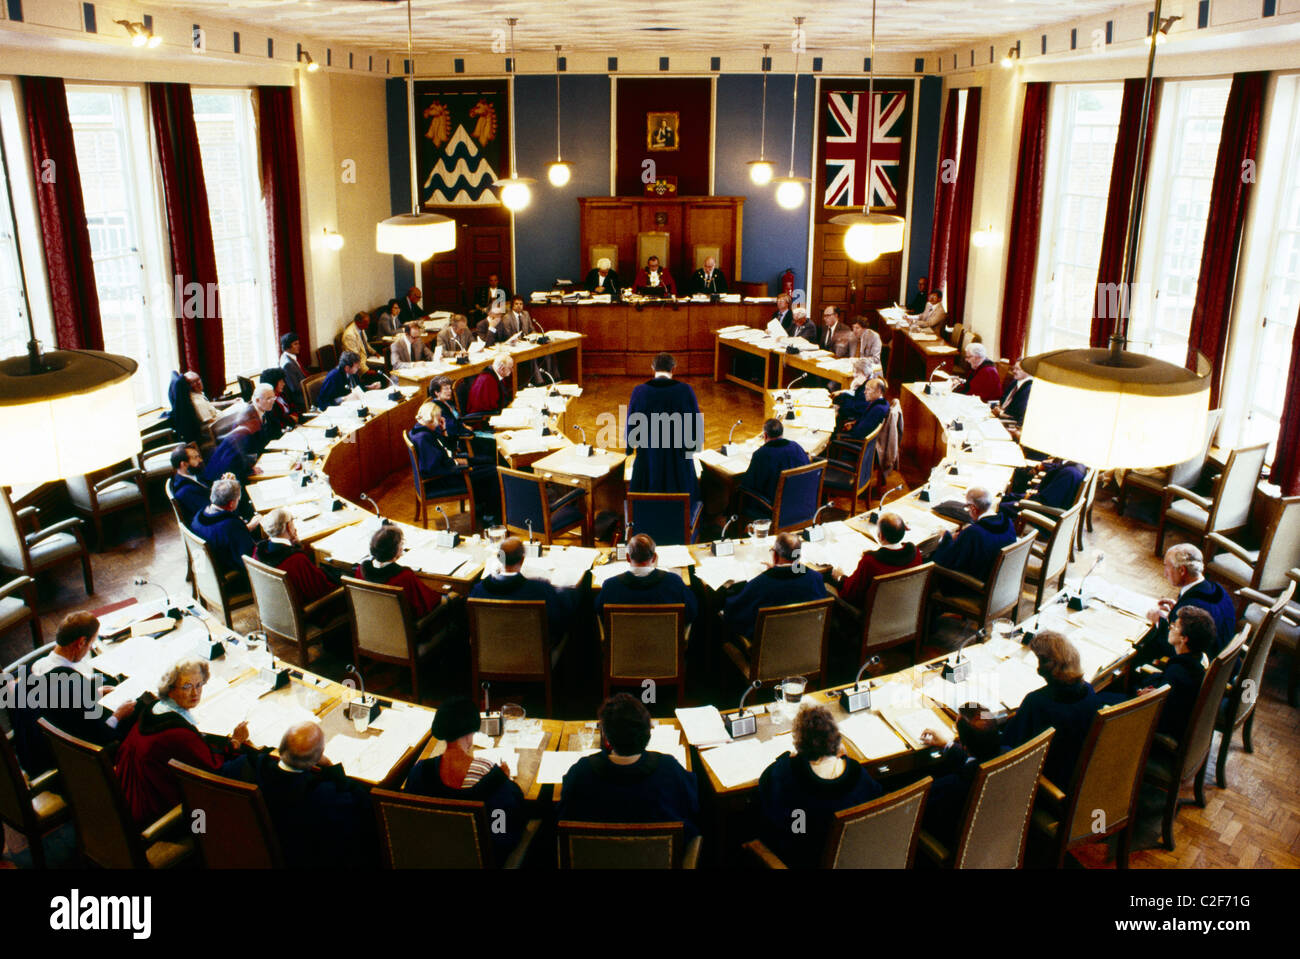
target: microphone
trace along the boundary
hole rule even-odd
[[[726,533],[731,524],[737,520],[738,514],[732,514],[725,522],[720,532],[718,540],[713,543],[713,554],[715,557],[720,556],[727,556],[734,555],[734,543],[726,542]]]
[[[480,732],[490,737],[496,737],[502,735],[502,718],[500,713],[493,714],[490,709],[490,699],[489,695],[490,681],[485,680],[480,683],[483,693],[483,709],[484,715],[481,721]]]
[[[392,388],[389,393],[387,398],[392,401],[397,402],[401,401],[404,397],[391,373],[384,373],[385,376]]]
[[[881,497],[876,510],[871,512],[869,516],[870,522],[874,524],[878,523],[886,499],[891,493],[904,488],[904,483],[899,483],[885,492]]]
[[[956,658],[952,662],[945,660],[942,672],[942,678],[955,683],[965,682],[969,678],[971,666],[970,660],[962,656],[962,652],[967,644],[975,640],[982,639],[986,634],[986,630],[982,628],[973,635],[960,643],[956,651]]]
[[[203,624],[208,636],[207,648],[202,653],[206,659],[210,660],[222,657],[225,653],[225,647],[223,643],[217,640],[212,631],[211,624],[200,609],[188,610],[188,615],[192,616]]]
[[[927,381],[924,390],[925,395],[931,395],[933,391],[932,386],[935,374],[939,373],[942,368],[946,365],[948,361],[944,360],[935,367]]]
[[[833,505],[833,500],[828,500],[825,504],[818,508],[814,515],[813,525],[804,531],[807,542],[821,542],[824,538],[824,532],[818,524],[818,520],[822,512]]]
[[[167,608],[172,606],[172,603],[169,592],[162,585],[153,582],[142,576],[135,576],[132,580],[132,584],[137,587],[144,586],[149,586],[163,591],[165,604],[164,611],[169,612],[171,611]]]
[[[545,344],[550,342],[550,338],[546,333],[541,323],[535,318],[531,318],[532,323],[536,325],[540,333],[535,341],[538,344]],[[544,374],[547,371],[543,370]]]
[[[786,386],[784,394],[784,399],[788,405],[791,401],[791,390],[796,384],[809,375],[806,371]],[[787,415],[787,419],[793,419],[793,409]]]
[[[547,396],[559,396],[560,394],[556,386],[555,378],[545,368],[541,368],[541,372],[551,380],[551,389]]]
[[[459,534],[451,530],[449,518],[441,505],[436,505],[435,508],[438,513],[442,515],[445,525],[445,529],[440,531],[436,529],[433,533],[433,540],[435,545],[439,547],[454,548],[457,544],[459,540]]]
[[[1078,611],[1086,608],[1086,602],[1084,593],[1084,589],[1087,580],[1104,559],[1104,553],[1099,553],[1090,568],[1080,582],[1076,596],[1070,597],[1067,604],[1069,609],[1073,611]]]
[[[531,519],[526,519],[525,521],[528,531],[528,540],[525,544],[525,555],[529,558],[540,558],[541,554],[541,544],[534,541],[533,532],[533,527]]]
[[[571,428],[580,432],[582,439],[582,443],[578,445],[578,456],[589,457],[594,453],[591,447],[588,443],[584,428],[580,425],[576,424]]]
[[[368,494],[361,492],[358,497],[361,501],[369,503],[373,508],[377,517],[381,520],[381,525],[389,525],[389,520],[382,516],[378,504]]]
[[[633,524],[628,522],[624,531],[621,543],[615,543],[615,558],[619,561],[626,561],[628,553],[628,544],[632,536]]]
[[[734,435],[734,430],[743,423],[743,419],[738,418],[733,424],[729,432],[727,443],[721,448],[720,452],[725,456],[730,455],[730,452]]]
[[[450,530],[450,523],[449,518],[441,505],[436,505],[435,508],[438,513],[443,517],[447,530]]]
[[[726,718],[726,723],[729,734],[733,739],[756,734],[757,723],[756,716],[745,709],[745,702],[750,693],[761,686],[761,682],[756,680],[743,693],[740,701],[737,714]]]
[[[870,687],[862,688],[861,683],[861,675],[870,667],[880,662],[879,656],[872,656],[864,662],[856,675],[852,689],[846,689],[841,692],[840,699],[841,704],[845,711],[851,713],[870,708]]]

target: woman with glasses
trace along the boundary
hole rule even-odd
[[[185,659],[173,666],[160,680],[157,695],[147,691],[137,701],[133,723],[118,751],[115,770],[133,819],[143,828],[182,801],[180,789],[168,765],[172,758],[200,769],[216,771],[249,739],[247,723],[242,721],[227,738],[201,734],[192,711],[197,707],[210,674],[208,663],[199,659]]]

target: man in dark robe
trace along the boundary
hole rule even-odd
[[[766,421],[763,429],[765,441],[751,456],[750,463],[741,478],[742,506],[745,515],[760,518],[770,518],[771,509],[752,496],[744,496],[744,492],[754,494],[771,505],[781,474],[784,470],[807,465],[809,461],[808,453],[798,443],[784,438],[782,421],[774,418]]]
[[[633,492],[690,493],[692,505],[700,499],[700,489],[695,470],[694,453],[702,449],[704,437],[703,418],[694,392],[689,385],[673,380],[673,373],[676,363],[670,353],[659,353],[652,363],[654,378],[635,387],[627,407],[626,444],[628,451],[636,453],[629,490]]]

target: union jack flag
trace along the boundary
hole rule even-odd
[[[869,126],[871,141],[871,206],[892,209],[898,206],[897,178],[902,155],[902,124],[906,114],[907,94],[903,92],[875,92],[874,115],[870,124],[860,122],[861,109],[868,96],[864,93],[829,92],[827,102],[827,133],[825,143],[825,184],[824,205],[828,207],[860,207],[864,204],[867,188],[866,162]]]

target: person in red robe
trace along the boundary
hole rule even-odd
[[[399,527],[392,525],[383,525],[372,537],[370,543],[370,557],[355,567],[354,576],[369,582],[401,587],[405,592],[411,606],[412,613],[417,621],[417,630],[421,631],[441,608],[441,597],[431,589],[410,569],[396,562],[397,557],[402,553],[403,533]]]
[[[197,768],[215,772],[249,740],[247,722],[241,722],[228,738],[206,736],[200,733],[192,711],[199,703],[210,674],[208,663],[199,659],[186,659],[176,664],[160,681],[157,696],[148,691],[137,700],[132,724],[117,752],[115,771],[133,821],[141,827],[148,825],[181,802],[180,788],[168,763],[173,759]]]
[[[264,518],[263,527],[269,538],[258,542],[254,547],[253,559],[286,573],[303,605],[309,605],[339,590],[340,586],[336,579],[314,562],[309,554],[300,544],[290,511],[282,507],[273,511]],[[333,612],[328,605],[311,617],[313,622],[328,620]],[[340,601],[344,595],[339,591]]]
[[[990,403],[1000,401],[1002,397],[1002,388],[996,362],[989,358],[983,344],[973,342],[965,349],[965,359],[972,372],[968,380],[958,388],[957,392],[978,396],[983,402]]]
[[[480,372],[471,385],[465,415],[482,412],[496,412],[508,405],[511,400],[511,389],[509,380],[514,368],[514,361],[507,355],[497,356],[490,368]]]
[[[863,607],[870,586],[875,577],[894,573],[920,565],[923,560],[915,544],[902,541],[907,527],[902,518],[896,513],[886,513],[880,517],[879,530],[882,547],[873,551],[864,552],[855,571],[846,578],[840,588],[840,596],[846,602],[859,609]]]

